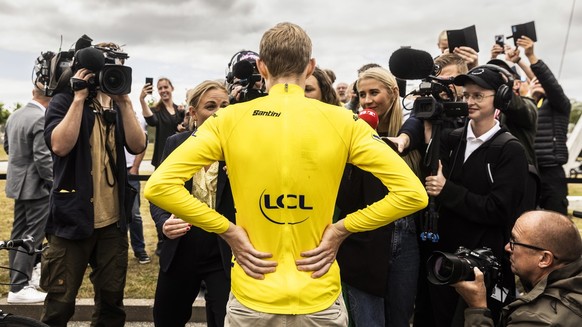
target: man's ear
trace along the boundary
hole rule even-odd
[[[305,71],[305,78],[307,78],[312,75],[314,70],[316,66],[316,60],[313,58],[310,59]]]
[[[268,67],[267,67],[263,61],[259,58],[256,62],[258,71],[263,78],[268,79],[269,75]]]
[[[548,251],[544,251],[543,254],[538,263],[538,266],[541,268],[547,268],[551,266],[555,262],[555,258],[552,253]]]

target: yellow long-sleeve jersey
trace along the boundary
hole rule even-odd
[[[331,223],[336,198],[346,161],[374,174],[390,191],[386,197],[363,210],[347,215],[344,226],[351,232],[372,230],[424,208],[427,203],[427,196],[422,184],[401,158],[364,122],[347,110],[304,97],[304,90],[297,85],[279,84],[271,88],[268,96],[227,107],[206,121],[196,133],[175,150],[151,176],[144,190],[147,199],[184,220],[209,232],[223,233],[229,228],[228,220],[196,199],[183,187],[183,183],[202,167],[218,160],[225,160],[236,208],[236,224],[245,229],[254,247],[260,251],[271,253],[278,265],[274,273],[266,274],[264,280],[257,280],[247,276],[235,260],[232,272],[232,292],[242,304],[257,311],[279,314],[308,314],[328,308],[341,292],[339,268],[336,262],[322,278],[313,279],[310,272],[298,272],[295,261],[301,258],[300,253],[318,247],[325,227]]]

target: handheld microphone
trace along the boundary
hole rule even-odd
[[[252,64],[248,61],[246,60],[242,60],[238,62],[233,66],[233,73],[234,77],[235,77],[242,80],[246,80],[250,78],[253,74],[254,68]]]
[[[389,68],[393,75],[398,78],[408,80],[424,79],[432,73],[434,69],[434,62],[430,54],[425,51],[408,48],[401,48],[393,52],[389,59]]]
[[[372,128],[372,129],[376,130],[377,127],[379,122],[379,119],[376,111],[372,109],[366,108],[359,112],[358,115],[359,118],[367,122]]]

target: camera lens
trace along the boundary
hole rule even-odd
[[[105,65],[104,69],[101,71],[99,80],[100,82],[100,86],[103,92],[116,95],[129,94],[131,90],[131,68],[126,66],[118,65]]]
[[[442,281],[450,280],[454,270],[454,267],[451,261],[443,257],[438,257],[436,260],[434,268],[435,276],[438,280],[444,280]]]
[[[462,280],[469,280],[473,277],[472,264],[465,258],[461,258],[456,255],[437,251],[433,253],[427,262],[428,279],[432,284],[439,285],[447,285],[455,283]]]

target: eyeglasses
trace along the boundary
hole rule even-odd
[[[512,239],[511,238],[509,242],[511,251],[515,251],[514,250],[515,245],[521,246],[527,248],[539,251],[547,251],[551,252],[551,251],[532,245],[516,242]],[[555,259],[558,260],[558,257],[552,253]]]
[[[471,97],[476,103],[480,103],[482,102],[484,98],[494,96],[496,95],[494,94],[485,95],[481,93],[468,94],[470,93],[463,93],[463,99],[464,101],[468,101]]]

